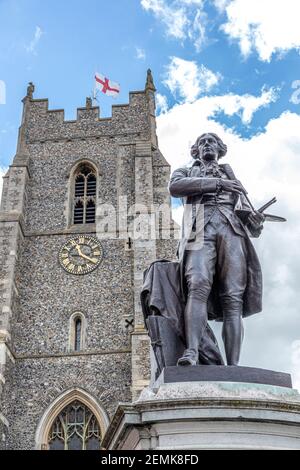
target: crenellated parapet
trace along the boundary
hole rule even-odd
[[[31,143],[55,140],[63,140],[93,137],[97,138],[109,136],[134,135],[138,135],[143,138],[149,138],[151,134],[150,109],[147,91],[135,91],[129,93],[129,104],[120,104],[112,106],[112,115],[108,118],[102,118],[99,107],[91,106],[87,103],[85,107],[77,108],[76,120],[65,120],[65,113],[63,109],[49,110],[49,103],[48,99],[30,99],[28,111],[27,143]]]

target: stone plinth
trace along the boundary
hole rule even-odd
[[[265,384],[223,381],[189,381],[162,383],[167,381],[168,371],[153,386],[145,388],[137,401],[131,404],[120,404],[104,437],[103,446],[108,449],[137,450],[143,449],[147,450],[222,449],[300,449],[300,394],[288,386],[280,386]],[[284,381],[287,377],[279,375],[279,379]],[[189,371],[186,370],[178,372],[184,374]]]
[[[212,381],[217,382],[234,382],[251,383],[271,385],[283,387],[292,388],[291,378],[290,374],[269,370],[257,368],[237,366],[217,366],[211,365],[209,366],[173,366],[165,367],[154,385],[155,388],[164,383],[185,382],[201,382],[203,381],[208,382]]]

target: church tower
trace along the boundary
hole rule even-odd
[[[118,403],[134,400],[149,381],[149,340],[144,325],[139,298],[144,269],[157,258],[174,258],[176,244],[172,222],[160,221],[156,233],[170,232],[170,237],[135,237],[127,225],[134,222],[132,207],[138,208],[139,217],[148,216],[158,220],[158,206],[164,204],[170,213],[170,199],[167,189],[170,167],[158,149],[155,113],[155,88],[150,70],[148,71],[145,89],[129,93],[129,104],[113,105],[111,118],[99,118],[99,110],[88,97],[85,107],[77,109],[77,120],[65,122],[63,110],[48,110],[48,99],[34,99],[34,85],[30,82],[25,99],[16,155],[4,179],[0,219],[0,449],[91,449],[100,447],[102,438]],[[98,215],[101,208],[112,208],[104,232]]]

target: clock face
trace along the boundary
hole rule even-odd
[[[68,240],[62,247],[59,253],[59,260],[62,267],[68,272],[72,274],[81,275],[89,273],[98,267],[102,259],[103,251],[101,244],[96,238],[84,235],[79,235]]]

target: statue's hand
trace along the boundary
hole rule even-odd
[[[265,216],[261,213],[259,211],[255,211],[249,215],[247,225],[253,237],[259,237],[263,228],[263,223],[265,220]]]
[[[236,180],[230,180],[220,179],[220,185],[222,190],[224,191],[241,194],[246,192],[240,181]]]
[[[249,215],[248,222],[256,229],[262,228],[265,218],[264,214],[258,211],[255,211]]]

